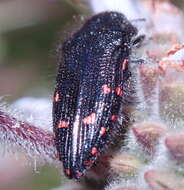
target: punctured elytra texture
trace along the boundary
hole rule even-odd
[[[53,120],[54,130],[56,138],[55,142],[59,156],[63,163],[65,174],[70,178],[79,178],[91,167],[104,148],[112,141],[112,134],[122,133],[117,131],[119,126],[128,118],[122,108],[129,100],[123,102],[123,98],[129,96],[126,88],[131,88],[128,84],[131,74],[128,66],[131,52],[132,38],[137,35],[137,30],[126,18],[123,14],[116,12],[105,12],[92,17],[86,22],[79,31],[72,35],[69,39],[64,42],[60,55],[59,65],[54,96],[53,109]],[[127,131],[123,128],[123,133]]]

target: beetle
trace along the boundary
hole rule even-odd
[[[129,68],[131,51],[133,45],[137,44],[140,38],[136,38],[138,31],[136,27],[131,24],[123,14],[116,12],[104,12],[90,18],[82,27],[67,40],[63,44],[62,49],[59,53],[60,57],[53,102],[53,122],[56,147],[59,155],[59,159],[63,162],[64,172],[70,178],[74,178],[78,179],[86,173],[94,164],[98,157],[113,139],[111,138],[119,133],[125,133],[127,127],[126,123],[129,119],[127,114],[123,109],[129,102],[131,95],[131,88],[130,84],[131,72]]]

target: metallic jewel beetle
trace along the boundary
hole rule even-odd
[[[125,133],[127,125],[128,117],[123,109],[129,102],[131,95],[129,80],[131,76],[129,65],[132,46],[140,40],[136,42],[135,38],[138,32],[136,28],[129,22],[123,14],[116,12],[105,12],[92,17],[84,24],[81,29],[71,36],[62,46],[62,52],[59,52],[60,56],[59,65],[54,96],[53,109],[53,121],[55,136],[55,141],[60,160],[63,162],[64,170],[65,174],[70,178],[78,178],[83,175],[87,170],[93,166],[99,154],[113,141],[112,137],[119,133]]]

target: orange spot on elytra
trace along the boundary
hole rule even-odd
[[[96,115],[97,114],[93,113],[92,114],[84,118],[83,121],[84,124],[94,124],[96,121]]]
[[[128,60],[126,59],[125,58],[122,64],[122,70],[125,70],[126,69],[128,64]]]
[[[100,135],[104,135],[106,132],[106,128],[105,127],[101,127],[100,131]]]
[[[102,86],[103,92],[105,94],[109,94],[111,92],[111,88],[107,86],[109,85],[105,84]]]
[[[112,115],[112,118],[111,116],[112,121],[116,121],[118,117],[117,115]]]
[[[57,102],[59,101],[60,97],[58,92],[56,92],[54,97],[54,101]]]
[[[123,94],[123,92],[121,88],[119,87],[118,86],[115,90],[115,91],[118,96],[122,96]]]
[[[61,120],[60,122],[59,120],[58,128],[67,128],[69,124],[70,123],[63,120]]]
[[[93,155],[97,154],[98,151],[96,147],[93,147],[91,151],[92,156]]]
[[[66,175],[70,176],[71,174],[71,170],[70,169],[66,169],[65,171]]]

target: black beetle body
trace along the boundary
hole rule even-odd
[[[65,173],[68,177],[77,179],[85,173],[94,163],[100,153],[111,140],[111,135],[117,128],[118,119],[121,109],[123,96],[128,96],[124,84],[129,78],[131,74],[128,68],[128,62],[130,58],[132,38],[137,35],[137,30],[126,18],[123,14],[115,12],[106,12],[97,15],[88,20],[79,31],[74,34],[63,44],[62,51],[62,55],[63,63],[59,63],[59,67],[56,82],[56,86],[54,95],[53,112],[53,121],[56,145],[60,160],[62,160]]]

